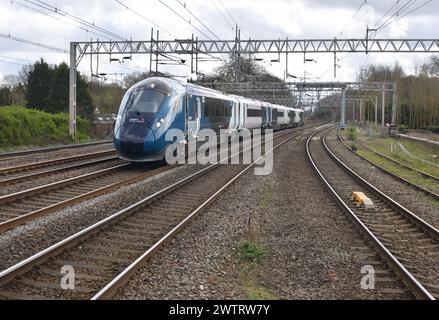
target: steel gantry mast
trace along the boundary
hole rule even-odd
[[[196,56],[198,66],[198,55],[231,54],[239,53],[240,55],[257,54],[285,54],[288,62],[288,55],[298,53],[302,54],[313,53],[328,53],[332,54],[345,53],[439,53],[439,39],[289,39],[263,40],[243,40],[239,38],[230,40],[210,40],[186,39],[160,40],[158,38],[145,41],[106,41],[72,42],[70,46],[70,97],[69,101],[70,121],[69,131],[71,136],[75,138],[76,128],[76,69],[85,55],[132,55],[141,54],[150,55],[171,54]],[[392,113],[392,123],[396,123],[396,108]]]

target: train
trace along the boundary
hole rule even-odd
[[[204,129],[211,129],[218,133],[226,133],[231,136],[244,130],[265,129],[280,130],[304,125],[304,114],[302,110],[269,103],[234,95],[230,95],[205,87],[168,78],[152,77],[137,83],[128,89],[121,102],[114,129],[114,144],[119,154],[120,158],[132,162],[148,162],[164,160],[166,149],[173,141],[166,141],[166,133],[172,129],[178,129],[185,133],[185,139],[196,138],[199,132]]]

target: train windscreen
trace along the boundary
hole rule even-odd
[[[156,113],[159,111],[163,101],[165,97],[164,93],[155,90],[149,89],[139,89],[133,91],[130,96],[127,102],[125,110],[126,113],[133,112],[137,112],[142,114],[147,113]]]

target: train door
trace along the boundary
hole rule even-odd
[[[246,104],[244,102],[240,101],[240,125],[241,129],[245,129],[246,127],[247,111]]]
[[[236,131],[239,129],[239,103],[237,100],[233,102],[233,120],[231,123],[230,128]]]
[[[190,96],[188,96],[187,107],[187,126],[188,138],[190,137],[192,138],[196,138],[200,129],[201,106],[201,104],[200,97]]]
[[[268,112],[269,110],[264,104],[262,107],[262,126],[264,129],[269,127],[269,116]]]

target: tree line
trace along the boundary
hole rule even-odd
[[[69,100],[69,67],[65,62],[58,65],[51,65],[41,59],[32,64],[25,67],[16,75],[9,75],[4,78],[3,83],[0,87],[0,106],[17,105],[40,110],[51,113],[68,112]],[[282,80],[272,75],[265,69],[249,57],[240,56],[237,60],[232,55],[229,60],[225,61],[210,75],[201,75],[197,82],[202,85],[211,85],[215,83],[233,83],[236,78],[239,83],[246,83],[245,91],[236,90],[236,88],[212,86],[216,89],[231,94],[236,94],[267,101],[294,106],[294,96]],[[87,78],[78,72],[77,77],[77,114],[88,119],[93,119],[96,110],[105,115],[116,114],[125,90],[138,82],[151,76],[148,72],[137,72],[128,74],[119,82],[106,82],[102,79]],[[273,87],[265,87],[266,90],[262,90],[256,85],[261,82],[271,83]],[[172,77],[166,73],[161,73],[157,76]],[[235,67],[235,60],[239,61],[239,68]]]
[[[22,106],[47,112],[52,114],[69,111],[69,66],[64,62],[57,65],[51,65],[42,59],[40,59],[33,64],[24,66],[17,74],[9,75],[5,76],[0,86],[0,107],[13,105]],[[98,115],[94,112],[98,110],[100,114],[106,115],[110,115],[117,112],[123,95],[127,89],[137,82],[147,78],[150,74],[143,72],[137,72],[126,75],[120,83],[109,82],[105,82],[103,78],[99,79],[88,78],[78,72],[77,75],[77,113],[82,117],[91,120]]]
[[[393,67],[383,66],[371,66],[360,73],[360,81],[396,82],[398,90],[398,123],[414,129],[421,129],[433,126],[439,126],[439,56],[432,56],[428,62],[418,67],[415,75],[406,75],[403,69],[397,65]],[[41,59],[32,65],[26,66],[16,75],[10,75],[5,77],[0,88],[0,106],[13,105],[20,105],[52,113],[68,112],[69,98],[69,68],[67,64],[51,65]],[[213,84],[213,88],[222,91],[229,90],[229,94],[236,94],[262,100],[274,100],[273,103],[280,103],[295,106],[295,97],[282,80],[274,76],[250,57],[240,57],[236,60],[232,55],[229,60],[224,62],[210,75],[200,77],[197,82],[202,85]],[[117,113],[121,99],[127,88],[139,81],[149,77],[149,73],[136,72],[128,75],[119,83],[106,83],[101,80],[92,81],[78,72],[77,77],[77,89],[78,115],[88,119],[93,119],[96,108],[103,114]],[[235,81],[246,84],[245,93],[233,88],[235,87],[221,88],[221,82],[231,83]],[[390,119],[391,115],[392,96],[388,94],[386,101],[386,119]],[[374,107],[370,104],[366,111],[366,118],[374,118]],[[257,86],[262,82],[271,84],[276,93],[269,87],[263,86],[264,90]],[[239,60],[238,68],[234,63]],[[163,76],[171,76],[167,74],[159,74]]]
[[[374,65],[361,72],[359,81],[396,82],[397,88],[397,105],[398,109],[397,116],[397,123],[412,129],[431,129],[435,127],[439,127],[439,56],[432,56],[427,62],[416,68],[415,75],[407,75],[401,67],[397,64],[393,67]],[[391,95],[387,95],[386,103],[386,119],[391,119],[391,114],[392,99]],[[372,119],[374,111],[373,106],[370,105],[367,110]]]
[[[29,108],[36,109],[50,113],[68,112],[69,100],[69,66],[64,62],[57,65],[50,65],[41,58],[32,65],[25,66],[16,76],[7,76],[0,91],[0,105],[23,105]],[[78,71],[77,76],[77,113],[84,118],[90,119],[93,117],[94,109],[93,102],[89,94],[88,82]]]

